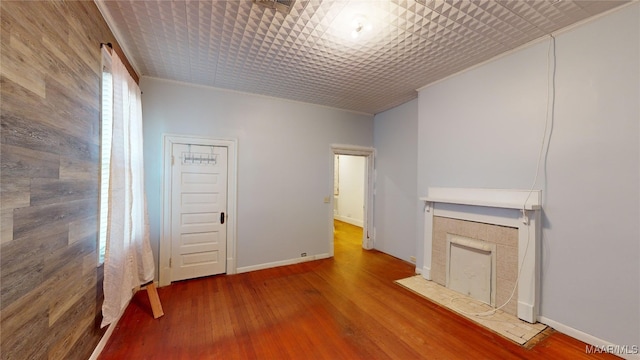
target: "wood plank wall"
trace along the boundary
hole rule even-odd
[[[99,163],[99,114],[100,102],[101,42],[111,42],[121,54],[112,34],[93,1],[1,1],[0,94],[1,139],[0,152],[0,234],[0,358],[5,359],[87,359],[105,331],[99,329],[102,294],[102,267],[97,267],[98,193]]]

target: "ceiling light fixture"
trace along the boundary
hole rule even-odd
[[[372,26],[370,22],[368,21],[366,17],[362,16],[356,16],[351,24],[352,28],[351,36],[354,40],[355,39],[362,35],[363,31],[367,32],[371,30]]]

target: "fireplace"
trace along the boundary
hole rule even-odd
[[[428,188],[428,196],[421,198],[425,203],[424,265],[421,270],[423,277],[495,306],[505,305],[503,310],[531,323],[536,323],[539,300],[538,269],[540,235],[541,191],[523,190],[444,188]],[[452,285],[452,269],[456,278]]]
[[[431,276],[433,281],[441,285],[463,293],[494,306],[506,305],[501,309],[509,314],[517,316],[517,298],[509,299],[516,284],[518,269],[518,229],[516,228],[439,216],[435,215],[433,219],[432,254]],[[466,288],[476,290],[472,293],[461,291],[460,287],[452,286],[447,273],[457,270],[462,272],[463,278],[458,280],[473,279],[473,283],[466,284]],[[459,254],[465,256],[464,260],[451,263],[451,250],[455,250]],[[491,301],[486,301],[486,298],[475,296],[482,289],[491,292]],[[478,264],[483,265],[483,269],[478,268]],[[490,259],[492,264],[487,264]]]
[[[496,244],[480,240],[447,233],[447,237],[445,247],[446,251],[445,260],[445,267],[446,277],[444,285],[448,288],[490,305],[495,306],[496,291],[497,287],[496,272]]]

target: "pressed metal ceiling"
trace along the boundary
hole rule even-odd
[[[97,2],[137,70],[143,75],[300,101],[373,114],[392,108],[416,97],[416,89],[582,20],[621,5],[623,1],[536,0],[482,1],[404,0],[335,1],[297,0],[288,15],[255,5],[251,0],[219,1],[161,1],[119,0]],[[364,18],[372,29],[360,31],[358,38],[352,38],[352,24],[355,18]]]

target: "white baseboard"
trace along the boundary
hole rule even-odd
[[[422,269],[416,266],[415,271],[416,274],[422,274]]]
[[[101,339],[94,349],[89,359],[90,360],[97,360],[113,333],[119,321],[129,305],[130,302],[133,297],[127,302],[127,304],[122,311],[114,321],[110,324],[109,324],[107,329],[103,335]],[[135,292],[142,290],[146,290],[146,286],[142,287],[138,286],[135,290]],[[152,281],[156,287],[160,287],[158,281]]]
[[[327,253],[323,253],[325,254],[320,254],[303,257],[291,259],[284,260],[275,262],[261,264],[237,268],[237,273],[242,273],[272,268],[276,267],[296,264],[304,262],[328,258],[331,256]]]
[[[334,219],[337,220],[348,223],[355,226],[362,227],[363,227],[363,220],[360,220],[344,216],[338,215],[334,215]]]
[[[118,317],[113,323],[109,324],[106,331],[99,342],[94,349],[89,359],[90,360],[97,360],[104,349],[109,340],[113,333],[121,317],[124,313],[123,310]],[[124,307],[126,309],[128,305]]]
[[[636,349],[640,344],[626,344],[623,346],[614,344],[578,330],[566,325],[542,316],[538,316],[538,321],[551,327],[558,331],[581,341],[589,345],[604,349],[608,348],[612,349],[623,349],[625,345],[629,348],[635,345]],[[613,350],[613,354],[627,360],[640,360],[640,354],[627,354],[617,353]]]

